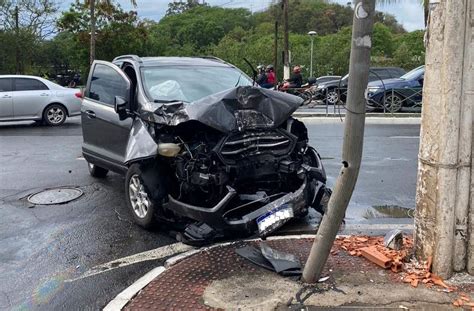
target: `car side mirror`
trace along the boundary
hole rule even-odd
[[[114,108],[115,112],[119,115],[119,119],[121,120],[125,120],[129,115],[127,111],[128,101],[124,97],[120,96],[115,96],[114,103]]]

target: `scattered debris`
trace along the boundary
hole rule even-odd
[[[352,256],[363,257],[385,269],[389,268],[396,273],[400,273],[400,280],[415,288],[422,284],[430,289],[436,286],[438,291],[442,291],[448,293],[458,290],[455,286],[449,285],[440,277],[431,272],[432,260],[430,256],[426,261],[420,262],[412,258],[413,239],[404,236],[398,229],[387,233],[386,238],[369,236],[349,236],[337,238],[331,251],[331,255],[336,255],[339,250],[343,250]],[[460,293],[457,299],[453,300],[453,305],[459,307],[474,307],[474,303],[468,295],[464,293]]]
[[[362,256],[385,269],[390,268],[393,272],[397,273],[402,271],[403,265],[402,263],[410,256],[413,244],[412,240],[402,235],[401,237],[401,242],[398,242],[401,246],[399,250],[391,250],[384,246],[384,240],[382,237],[364,236],[351,236],[338,238],[335,242],[336,247],[330,253],[334,255],[337,254],[338,248],[345,250],[352,256]]]
[[[318,280],[318,283],[321,283],[326,281],[331,277],[327,276],[325,277],[323,277]]]
[[[391,268],[392,260],[377,250],[375,246],[369,246],[371,247],[366,247],[359,250],[362,256],[364,257],[370,261],[385,269]],[[351,252],[355,252],[351,250],[350,254],[352,255]]]
[[[396,250],[400,250],[403,246],[403,233],[401,230],[395,229],[390,231],[385,235],[384,240],[384,246],[390,249]]]
[[[298,276],[302,274],[301,263],[295,255],[276,250],[270,247],[265,243],[261,242],[260,245],[260,249],[252,246],[247,246],[236,249],[236,253],[257,265],[269,270],[274,271],[284,276]]]

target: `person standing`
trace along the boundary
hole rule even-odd
[[[273,65],[268,65],[266,68],[266,76],[267,80],[266,83],[261,85],[263,87],[269,89],[274,88],[276,84],[276,76],[275,74]]]

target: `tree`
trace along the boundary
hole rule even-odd
[[[166,16],[176,15],[181,14],[189,10],[199,6],[208,6],[206,5],[208,4],[204,3],[203,4],[199,3],[199,0],[188,0],[184,1],[180,0],[181,1],[175,1],[171,2],[168,4],[168,8],[166,12]]]
[[[95,59],[96,34],[96,18],[95,14],[96,4],[103,4],[107,7],[111,7],[112,5],[113,0],[85,0],[85,3],[89,6],[90,14],[90,64],[92,64]],[[136,6],[136,0],[130,0],[133,6]]]
[[[0,36],[2,61],[0,63],[0,72],[15,73],[25,73],[31,65],[35,47],[39,44],[39,42],[54,32],[54,16],[57,11],[57,6],[53,1],[47,0],[0,0]]]
[[[105,4],[101,3],[96,6],[96,24],[97,38],[96,49],[97,57],[101,59],[111,60],[118,55],[123,54],[136,54],[147,55],[152,48],[153,43],[149,35],[149,30],[154,24],[148,21],[143,21],[139,19],[135,11],[124,11],[117,5],[111,4],[109,7]],[[70,9],[62,14],[58,20],[57,26],[61,32],[52,40],[55,41],[61,40],[69,51],[66,56],[68,64],[75,70],[79,70],[85,74],[90,66],[88,58],[89,51],[87,47],[89,40],[90,11],[88,6],[81,1],[77,1],[71,5]]]

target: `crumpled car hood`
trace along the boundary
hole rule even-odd
[[[186,103],[180,102],[165,104],[160,104],[154,111],[144,111],[146,116],[144,119],[158,123],[173,126],[189,121],[194,120],[225,133],[252,128],[270,128],[277,127],[287,120],[296,109],[302,104],[303,100],[296,96],[276,91],[249,86],[241,86],[208,96],[192,103]],[[149,114],[153,112],[153,117]]]

